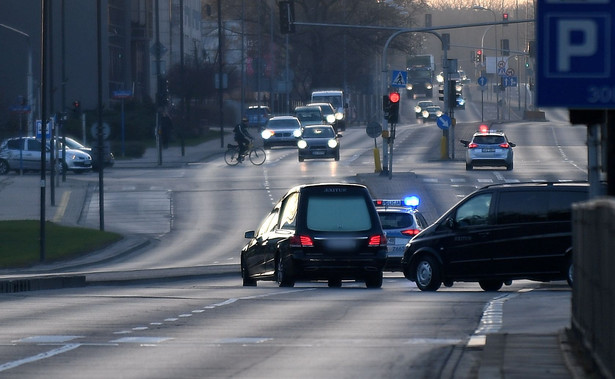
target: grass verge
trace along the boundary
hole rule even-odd
[[[121,239],[121,234],[85,228],[64,226],[49,222],[45,223],[45,263],[70,259],[95,251]],[[28,267],[40,262],[40,222],[36,220],[0,221],[0,269]]]

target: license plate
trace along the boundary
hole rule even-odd
[[[332,239],[327,241],[327,247],[333,250],[347,250],[354,249],[355,247],[355,241],[351,239]]]
[[[313,155],[323,155],[326,153],[323,151],[313,151]]]
[[[495,152],[495,149],[493,148],[484,148],[483,147],[482,152],[485,152],[490,153]]]

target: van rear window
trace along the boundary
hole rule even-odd
[[[366,200],[363,196],[340,196],[312,195],[308,198],[306,219],[308,229],[315,231],[346,232],[364,231],[372,228],[372,224],[370,215]]]

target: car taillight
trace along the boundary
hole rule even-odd
[[[387,244],[386,236],[382,235],[374,235],[369,238],[368,242],[368,246],[371,247],[382,246]]]
[[[510,147],[508,143],[506,141],[505,143],[501,143],[499,146],[503,148],[508,148]]]
[[[417,235],[420,231],[419,229],[407,229],[400,232],[404,235],[410,236],[414,236]]]
[[[478,146],[478,144],[471,142],[473,143],[469,143],[468,146],[468,148],[472,149],[473,148],[477,148]]]
[[[302,235],[293,235],[290,239],[290,246],[293,247],[312,247],[314,246],[312,238],[308,236]]]

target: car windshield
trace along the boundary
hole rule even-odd
[[[269,128],[299,128],[299,126],[298,122],[294,120],[280,119],[278,120],[270,119],[267,124],[268,129]]]
[[[333,138],[335,135],[333,129],[329,127],[313,127],[311,128],[305,128],[303,132],[303,137],[308,138]]]
[[[313,111],[315,110],[308,110],[304,111],[297,111],[296,117],[297,116],[302,122],[309,121],[318,121],[318,122],[322,121],[322,119],[321,114],[319,110]]]
[[[313,96],[313,101],[316,102],[330,103],[334,108],[339,108],[342,106],[341,101],[341,97],[339,96],[332,95],[330,96]]]
[[[338,196],[314,195],[309,197],[307,205],[307,225],[308,229],[315,231],[348,232],[364,231],[372,228],[371,219],[364,196]]]
[[[479,144],[499,144],[504,143],[506,142],[504,136],[498,135],[481,135],[479,136],[475,136],[473,140],[474,143]]]

